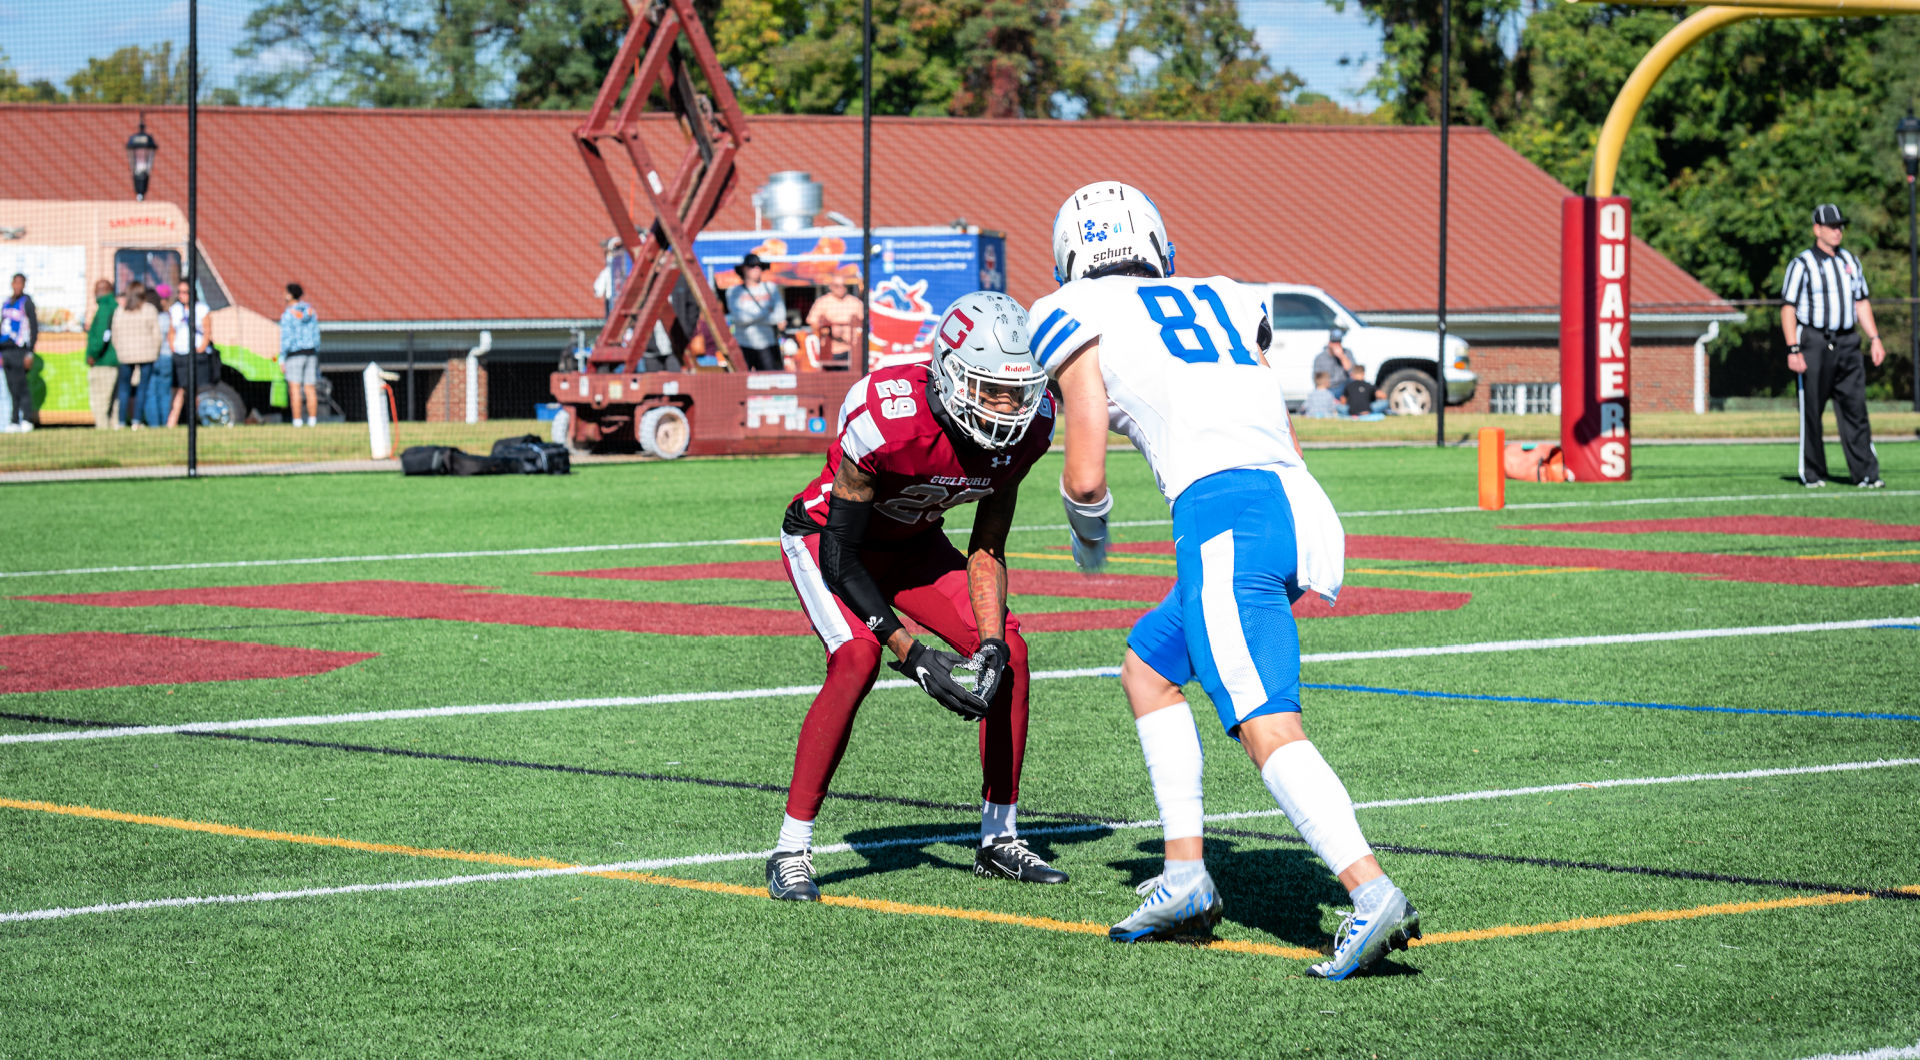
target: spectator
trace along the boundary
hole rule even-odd
[[[0,308],[0,356],[12,405],[4,430],[8,432],[31,431],[35,427],[28,373],[33,364],[39,328],[36,307],[32,298],[25,293],[26,277],[17,272],[11,279],[11,294]]]
[[[806,325],[821,334],[821,367],[851,368],[851,350],[858,340],[864,316],[864,307],[861,300],[849,293],[847,278],[837,271],[828,279],[828,293],[816,300],[807,317]]]
[[[317,424],[316,394],[320,337],[317,314],[305,300],[303,287],[296,282],[286,284],[286,306],[280,318],[280,356],[287,383],[291,423],[295,427],[301,426],[302,397],[306,410],[305,426],[311,427]]]
[[[729,320],[737,342],[741,348],[749,370],[772,371],[782,367],[777,328],[785,316],[784,302],[779,286],[762,280],[767,263],[756,254],[750,252],[735,269],[742,282],[729,290],[726,298]]]
[[[603,300],[606,314],[611,315],[614,300],[622,289],[632,271],[633,261],[631,254],[625,249],[618,234],[607,238],[603,245],[605,264],[594,281],[594,294]]]
[[[112,341],[112,327],[116,304],[111,281],[101,279],[94,285],[95,305],[89,327],[85,358],[88,369],[89,401],[96,429],[106,429],[110,426],[118,427],[118,421],[113,415],[116,379],[118,375],[118,363]],[[123,398],[119,407],[125,407]]]
[[[1329,390],[1337,397],[1344,397],[1347,383],[1354,370],[1354,362],[1343,346],[1345,329],[1335,325],[1329,331],[1327,344],[1315,358],[1312,369],[1316,376],[1324,372],[1329,376]]]
[[[206,372],[194,372],[194,366],[185,358],[202,357],[212,349],[211,335],[208,318],[210,311],[205,303],[193,299],[190,285],[183,283],[175,291],[175,302],[169,309],[169,348],[174,356],[171,368],[172,396],[170,408],[166,415],[165,424],[169,428],[178,426],[183,409],[187,403],[186,389],[191,374],[196,387],[210,383]],[[191,323],[188,315],[191,304]]]
[[[1303,410],[1303,417],[1312,419],[1337,418],[1340,413],[1331,385],[1331,376],[1326,371],[1315,371],[1314,376],[1315,388],[1306,399]]]
[[[155,383],[155,363],[161,355],[165,335],[159,311],[148,299],[150,293],[141,281],[135,280],[127,288],[124,301],[114,316],[112,340],[119,366],[116,384],[119,409],[119,422],[138,430],[145,425]],[[133,385],[135,368],[140,370],[137,389]]]
[[[140,417],[147,427],[166,426],[175,367],[172,351],[171,318],[174,287],[166,282],[159,282],[153,289],[149,302],[153,303],[159,317],[160,346],[156,359],[148,370],[141,389]]]

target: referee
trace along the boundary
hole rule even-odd
[[[1798,376],[1800,423],[1799,479],[1806,488],[1824,487],[1828,477],[1822,421],[1827,400],[1832,399],[1846,462],[1856,487],[1875,489],[1883,488],[1865,405],[1864,368],[1855,319],[1865,326],[1875,367],[1884,362],[1885,352],[1868,298],[1869,290],[1858,257],[1840,246],[1847,222],[1836,204],[1821,204],[1812,212],[1814,246],[1798,254],[1787,266],[1782,294],[1781,322],[1789,353],[1788,365]]]

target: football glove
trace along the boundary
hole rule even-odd
[[[915,640],[905,658],[888,664],[894,669],[916,682],[935,701],[967,720],[977,721],[988,713],[986,702],[955,680],[951,672],[967,662],[959,656],[948,652],[928,649]]]
[[[967,668],[975,672],[974,695],[990,707],[1006,675],[1011,662],[1011,651],[1006,642],[999,638],[986,638],[967,664]]]
[[[1107,522],[1114,501],[1110,491],[1091,504],[1079,502],[1067,495],[1063,481],[1062,498],[1069,526],[1072,554],[1077,567],[1084,572],[1093,573],[1105,568],[1108,540]]]

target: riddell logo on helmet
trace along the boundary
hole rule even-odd
[[[1024,363],[1003,363],[1000,370],[1001,374],[1021,374],[1030,373],[1033,369],[1032,365]]]

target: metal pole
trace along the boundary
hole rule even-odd
[[[874,284],[871,270],[873,238],[871,211],[872,201],[872,89],[873,25],[871,0],[862,0],[863,34],[862,73],[862,261],[861,278],[864,300],[860,346],[851,365],[858,376],[864,376],[868,369]]]
[[[198,85],[197,50],[197,0],[189,0],[188,79],[187,119],[188,123],[188,182],[187,201],[188,243],[185,271],[188,296],[185,316],[189,343],[184,409],[187,420],[187,473],[189,478],[197,477],[197,310],[200,300],[197,288],[197,107]]]
[[[415,356],[414,333],[409,331],[407,335],[407,378],[408,412],[402,419],[411,420],[415,404]]]
[[[1915,175],[1908,175],[1909,203],[1910,299],[1907,307],[1910,320],[1910,353],[1914,383],[1913,410],[1920,413],[1920,221],[1916,221],[1916,194]]]
[[[1446,445],[1445,414],[1448,390],[1445,376],[1447,327],[1447,245],[1448,223],[1451,29],[1451,0],[1442,0],[1440,138],[1439,183],[1437,352],[1436,361],[1436,446]]]

